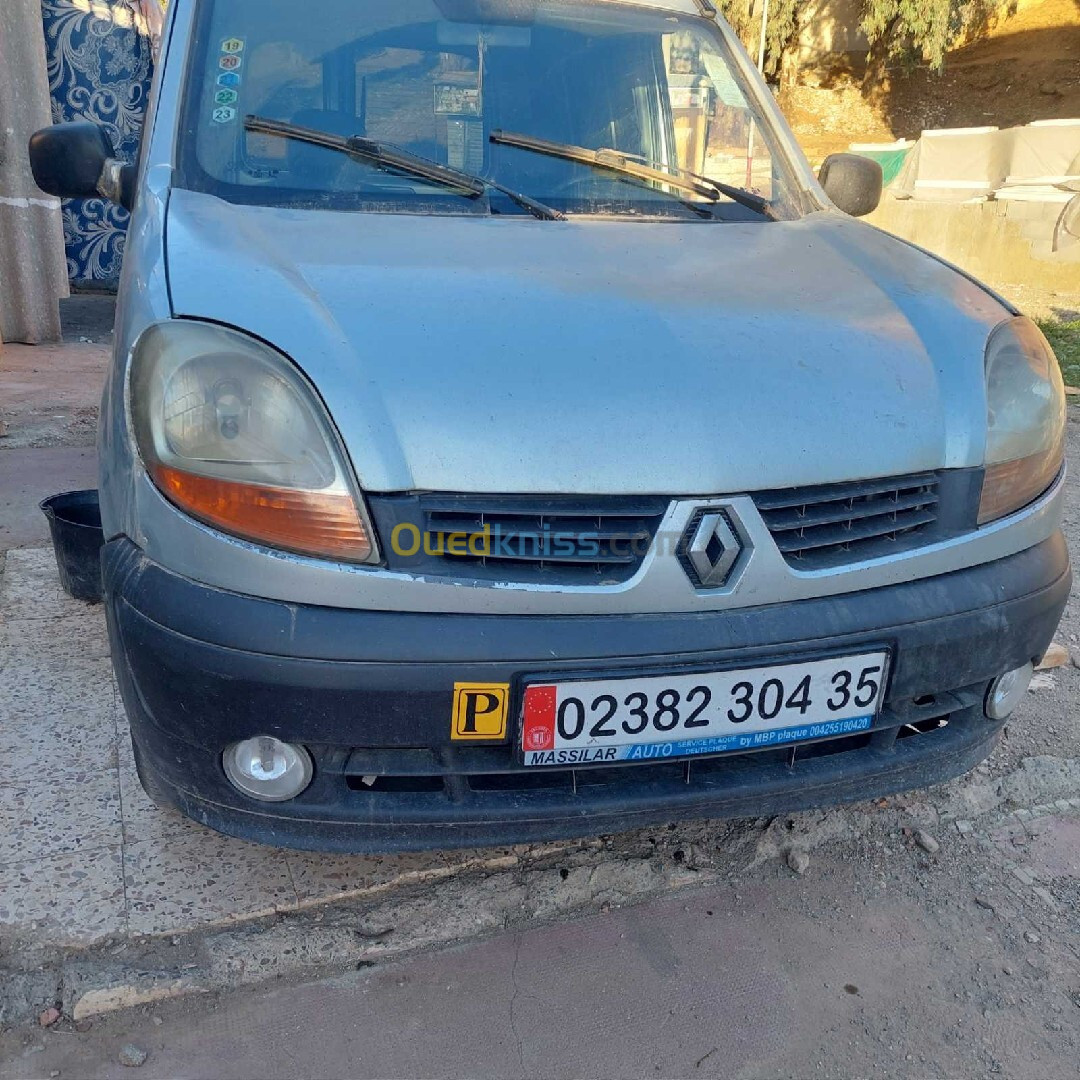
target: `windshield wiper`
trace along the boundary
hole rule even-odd
[[[769,200],[750,191],[702,176],[679,167],[649,162],[617,150],[605,148],[597,150],[555,142],[518,133],[495,130],[488,135],[491,142],[510,146],[565,159],[652,183],[664,183],[673,188],[714,202],[722,195],[768,218],[775,219],[775,214]],[[700,212],[701,208],[690,202],[685,204]]]
[[[499,191],[538,218],[544,220],[565,220],[565,216],[558,211],[530,197],[489,179],[447,166],[428,158],[359,136],[343,136],[317,129],[249,114],[244,121],[244,128],[251,132],[301,141],[343,153],[354,159],[368,163],[381,170],[395,170],[459,192],[466,198],[476,199],[491,189]]]

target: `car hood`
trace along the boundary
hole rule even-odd
[[[596,221],[545,222],[526,217],[388,215],[241,206],[185,190],[170,198],[167,232],[168,277],[174,314],[238,326],[280,348],[304,370],[327,404],[366,490],[429,490],[516,493],[728,493],[980,464],[985,442],[984,344],[992,327],[1009,313],[996,298],[950,267],[873,228],[831,212],[783,223],[714,224]]]

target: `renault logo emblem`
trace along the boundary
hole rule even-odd
[[[699,586],[703,588],[718,588],[726,583],[741,553],[742,545],[726,514],[720,511],[706,510],[690,524],[684,546],[684,556]]]

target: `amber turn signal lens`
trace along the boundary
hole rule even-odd
[[[1026,458],[986,466],[977,524],[983,525],[1016,512],[1035,500],[1047,490],[1060,472],[1063,462],[1063,448],[1059,446],[1052,450]]]
[[[172,502],[187,513],[226,532],[273,547],[340,560],[363,561],[370,557],[373,546],[351,495],[268,487],[197,475],[159,464],[151,468],[155,483]]]

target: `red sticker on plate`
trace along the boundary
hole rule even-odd
[[[557,690],[555,686],[531,686],[526,689],[524,700],[522,742],[522,748],[527,751],[553,750],[555,743],[555,733]]]

